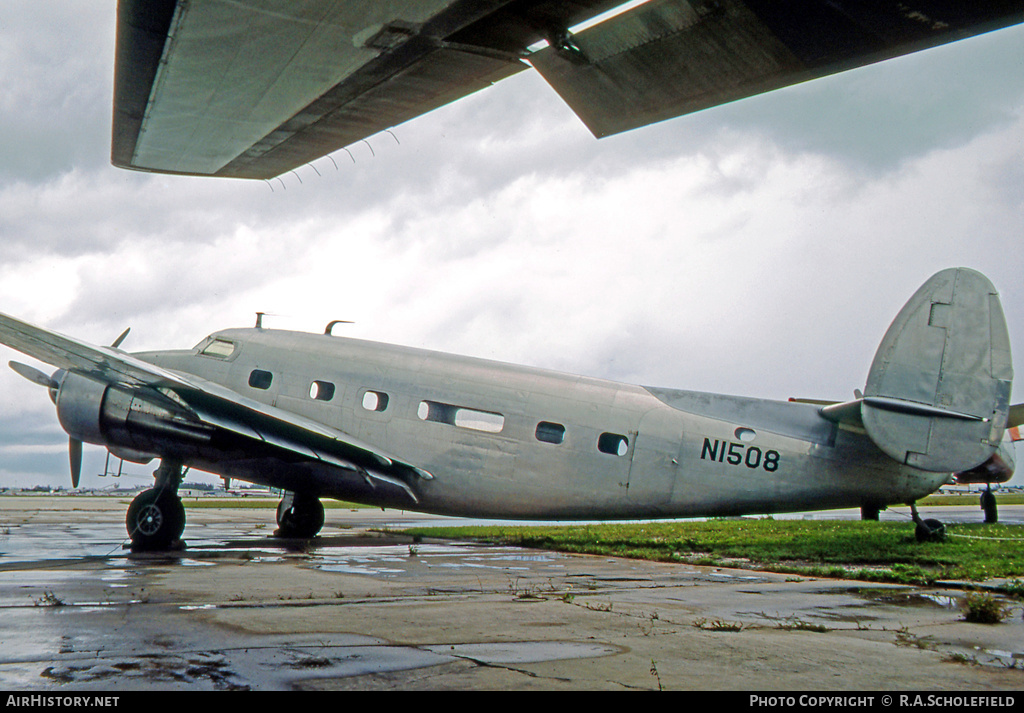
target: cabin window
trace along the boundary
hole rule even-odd
[[[271,372],[258,369],[254,369],[250,374],[248,381],[249,386],[258,389],[265,390],[270,388],[273,380],[273,376]]]
[[[560,444],[564,441],[565,429],[563,425],[556,423],[543,421],[538,423],[536,430],[536,439],[542,442],[554,444]]]
[[[445,423],[459,427],[493,433],[501,432],[504,425],[504,416],[498,413],[483,411],[439,402],[423,400],[419,405],[417,415],[422,420]]]
[[[366,410],[380,412],[384,411],[387,407],[389,400],[388,394],[382,392],[367,390],[364,394],[362,400],[362,407]]]
[[[417,414],[421,420],[432,421],[454,425],[455,421],[455,411],[457,407],[450,405],[432,401],[421,401],[418,407]]]
[[[605,432],[601,434],[598,440],[598,450],[603,453],[620,456],[624,456],[628,450],[628,440],[625,436],[618,434]]]
[[[223,358],[228,358],[234,353],[236,346],[234,343],[223,339],[215,339],[200,351],[201,355]]]
[[[460,427],[494,433],[500,432],[503,428],[504,424],[504,418],[501,414],[464,408],[459,408],[456,413],[455,425]]]
[[[329,382],[316,380],[310,385],[309,395],[311,399],[326,401],[330,401],[334,397],[336,389],[335,384]]]
[[[756,432],[752,429],[745,427],[738,427],[734,433],[737,439],[745,443],[752,442],[756,436]]]

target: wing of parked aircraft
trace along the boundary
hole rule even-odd
[[[912,52],[1024,21],[1020,0],[876,0],[808,0],[798,3],[763,0],[572,0],[398,0],[381,4],[344,0],[118,0],[112,162],[119,167],[163,173],[261,179],[274,177],[467,95],[532,66],[539,71],[598,138],[749,96]]]
[[[49,377],[23,364],[10,362],[17,372],[59,393],[66,379],[88,379],[75,391],[97,393],[95,400],[106,399],[103,389],[113,387],[130,399],[130,409],[152,429],[208,439],[216,429],[228,432],[253,444],[281,451],[289,458],[316,461],[360,474],[364,478],[388,483],[404,490],[415,503],[416,497],[405,481],[411,478],[432,479],[431,474],[327,425],[247,398],[225,387],[194,375],[167,370],[110,347],[95,346],[27,323],[0,313],[0,342],[65,371]],[[73,441],[88,434],[72,434]]]

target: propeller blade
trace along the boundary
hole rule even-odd
[[[56,389],[60,386],[52,377],[33,367],[16,361],[10,361],[9,365],[16,373],[33,382],[51,389]]]
[[[82,441],[70,437],[69,442],[69,455],[71,474],[71,479],[73,488],[77,488],[79,484],[81,472],[83,447]]]
[[[120,345],[128,335],[131,328],[129,327],[124,330],[114,341],[110,347],[117,349]]]

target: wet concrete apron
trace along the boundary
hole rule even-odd
[[[881,586],[842,580],[802,578],[741,570],[638,562],[447,542],[413,542],[395,531],[430,518],[394,512],[329,510],[323,535],[312,543],[288,543],[270,538],[272,510],[190,509],[186,550],[165,554],[133,554],[122,547],[125,501],[118,498],[0,498],[0,688],[18,690],[50,690],[375,688],[852,690],[1019,689],[1024,682],[1024,629],[1019,604],[1008,622],[993,626],[965,623],[957,609],[962,591]]]

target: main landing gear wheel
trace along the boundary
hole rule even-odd
[[[277,507],[277,521],[279,526],[274,535],[285,538],[311,538],[316,536],[323,526],[325,520],[324,509],[319,499],[314,496],[287,493]]]
[[[167,549],[179,541],[185,527],[185,511],[179,497],[163,488],[157,487],[143,492],[134,498],[128,509],[126,520],[126,528],[131,539],[133,551]]]
[[[865,521],[878,521],[879,519],[880,512],[883,508],[872,505],[861,505],[861,519]]]

